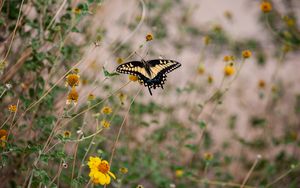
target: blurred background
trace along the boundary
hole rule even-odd
[[[300,125],[300,65],[299,58],[300,34],[299,30],[300,2],[296,0],[253,1],[249,0],[101,0],[19,0],[2,0],[0,22],[0,58],[1,130],[7,131],[1,135],[1,181],[4,187],[30,186],[79,187],[90,186],[87,163],[88,156],[99,156],[107,161],[112,157],[111,170],[118,177],[107,187],[292,187],[299,187]],[[142,56],[146,60],[161,58],[179,61],[183,65],[169,74],[164,89],[158,88],[150,95],[147,88],[129,79],[127,75],[114,74],[118,65],[129,61],[140,60]],[[72,73],[80,82],[71,88],[67,78]],[[109,106],[113,114],[104,114],[102,109]],[[26,161],[42,161],[34,166]],[[68,100],[77,105],[65,105]],[[78,143],[73,140],[88,137]],[[10,105],[15,105],[18,110],[12,110]],[[108,126],[103,125],[104,120],[109,122]],[[62,167],[63,163],[69,164],[67,168]],[[146,40],[146,36],[151,36],[152,40]],[[66,137],[66,130],[72,135]]]

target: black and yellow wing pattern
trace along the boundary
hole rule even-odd
[[[134,75],[138,77],[138,81],[145,86],[148,87],[150,95],[152,95],[151,89],[155,89],[159,87],[163,88],[163,86],[165,82],[167,77],[166,74],[172,71],[181,66],[182,65],[178,62],[173,60],[159,59],[153,59],[155,60],[143,61],[145,60],[139,61],[133,61],[122,64],[117,67],[116,71],[120,73],[129,74]]]

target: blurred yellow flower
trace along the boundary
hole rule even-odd
[[[204,36],[203,41],[205,45],[206,45],[210,44],[211,40],[212,39],[208,36]]]
[[[128,173],[128,169],[124,167],[122,167],[118,170],[123,174],[127,174]]]
[[[74,86],[69,93],[67,97],[66,105],[67,104],[68,105],[72,103],[75,105],[77,104],[79,95]]]
[[[266,85],[265,81],[263,80],[259,80],[258,85],[258,86],[260,89],[264,89]]]
[[[138,80],[138,77],[133,75],[129,75],[129,80],[133,81],[134,82]]]
[[[138,184],[136,188],[144,188],[144,186],[140,184],[139,185]]]
[[[226,65],[224,68],[224,72],[225,76],[230,76],[234,74],[235,72],[235,68],[234,67],[230,65]]]
[[[252,54],[250,50],[244,50],[242,53],[243,58],[248,59],[246,58],[250,58]]]
[[[147,34],[145,38],[146,38],[146,41],[149,41],[153,40],[153,36],[150,32],[149,34]]]
[[[6,145],[7,135],[7,131],[4,129],[0,129],[0,147],[4,148]]]
[[[213,158],[213,154],[209,152],[205,152],[203,155],[204,160],[209,161],[211,161]]]
[[[207,80],[208,83],[211,84],[213,83],[213,77],[210,75],[208,75]]]
[[[106,106],[104,106],[101,110],[102,113],[108,115],[112,113],[112,109],[110,107]]]
[[[175,171],[175,176],[178,177],[182,177],[184,173],[184,171],[180,169],[179,169]]]
[[[233,56],[226,55],[225,57],[224,55],[223,61],[227,62],[232,61],[236,60],[235,59],[235,57]]]
[[[110,184],[111,180],[111,177],[115,179],[116,179],[115,175],[111,172],[110,173],[110,168],[109,163],[105,160],[100,159],[102,158],[96,157],[90,157],[89,160],[88,165],[90,169],[89,178],[90,176],[91,180],[94,184],[98,184],[105,185]]]
[[[197,72],[198,70],[198,74],[203,75],[205,72],[205,68],[203,64],[200,64],[198,67]]]
[[[63,135],[65,138],[69,138],[71,136],[71,132],[69,131],[64,131]]]
[[[17,106],[15,105],[9,105],[8,108],[9,111],[12,112],[16,112],[17,110]]]
[[[124,101],[126,100],[127,96],[123,93],[122,92],[118,94],[118,97],[120,101],[121,105],[124,105]]]
[[[227,11],[224,12],[225,19],[226,17],[228,20],[232,20],[232,16],[233,17],[231,12],[227,10]]]
[[[74,87],[79,85],[79,80],[80,76],[76,74],[69,74],[68,76],[67,74],[66,81],[66,86]]]
[[[272,10],[272,6],[270,2],[264,1],[260,4],[260,8],[262,12],[266,13],[271,11]]]
[[[93,101],[95,98],[94,94],[90,93],[88,96],[88,101]]]
[[[119,57],[116,59],[116,60],[118,64],[122,64],[124,61],[124,59]]]
[[[80,14],[81,13],[81,9],[79,8],[75,8],[74,10],[73,8],[73,13],[76,14]]]
[[[110,126],[110,122],[104,119],[104,120],[101,121],[101,125],[105,128],[109,128]]]

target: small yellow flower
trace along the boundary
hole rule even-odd
[[[244,50],[242,53],[243,58],[248,59],[246,58],[250,58],[252,54],[250,50]]]
[[[149,34],[147,34],[145,38],[146,38],[146,41],[149,41],[153,40],[153,36],[150,32]]]
[[[136,82],[138,79],[138,77],[134,75],[129,75],[129,80],[134,81],[132,82]]]
[[[270,12],[272,10],[272,6],[270,2],[265,1],[261,3],[260,6],[261,11],[265,13]]]
[[[127,96],[123,93],[122,92],[118,94],[118,97],[120,101],[121,105],[124,105],[124,101],[126,100]]]
[[[4,148],[6,145],[7,135],[7,131],[3,129],[0,129],[0,147]]]
[[[224,14],[225,18],[229,19],[227,20],[232,20],[232,16],[233,17],[231,12],[229,11],[225,11]]]
[[[101,125],[105,128],[109,128],[110,126],[110,122],[104,119],[104,120],[101,121]]]
[[[65,138],[69,138],[71,136],[71,132],[69,131],[64,131],[63,135]]]
[[[203,75],[205,72],[205,68],[203,64],[200,64],[198,67],[197,72],[198,70],[198,74]]]
[[[8,64],[6,60],[2,60],[1,58],[0,63],[0,70],[3,70],[6,66]]]
[[[295,26],[295,20],[294,19],[287,16],[284,16],[283,18],[285,22],[288,27],[292,27]]]
[[[203,41],[205,45],[209,45],[211,41],[211,38],[208,36],[204,36]]]
[[[223,61],[227,62],[231,61],[234,61],[235,59],[235,57],[234,56],[230,56],[226,55],[225,57],[224,55]]]
[[[224,72],[225,76],[230,76],[234,74],[235,72],[235,68],[234,67],[230,65],[226,65],[224,68]]]
[[[68,104],[68,105],[72,103],[75,105],[77,104],[79,95],[74,86],[69,93],[67,99],[66,104]]]
[[[89,176],[94,184],[108,185],[111,181],[111,177],[115,179],[116,179],[115,175],[111,172],[110,173],[110,168],[109,163],[105,160],[100,159],[102,158],[96,157],[90,157],[89,160],[88,165],[90,169],[90,171]]]
[[[265,81],[263,80],[259,80],[258,85],[258,86],[260,89],[264,89],[266,85]]]
[[[74,10],[73,8],[73,13],[76,14],[80,14],[81,13],[81,9],[79,8],[75,8]]]
[[[104,106],[101,110],[102,113],[108,115],[112,113],[112,109],[110,107],[106,106]]]
[[[179,169],[175,171],[175,176],[179,178],[183,176],[184,172],[183,170]]]
[[[207,152],[203,154],[203,156],[204,160],[209,161],[211,161],[213,158],[213,154],[209,152]]]
[[[124,167],[122,167],[118,170],[123,174],[127,174],[128,173],[128,169]]]
[[[8,108],[9,111],[14,113],[15,112],[17,111],[17,106],[15,105],[9,105]]]
[[[139,185],[138,184],[136,188],[144,188],[144,186],[140,184]]]
[[[79,85],[79,80],[80,76],[76,74],[69,74],[68,76],[67,74],[66,81],[66,86],[74,87]]]
[[[290,45],[286,44],[284,44],[282,48],[282,51],[286,53],[290,51],[292,49]]]
[[[88,101],[93,101],[95,98],[94,94],[90,93],[88,96]]]
[[[119,57],[116,59],[116,60],[118,64],[122,64],[124,61],[124,59]]]
[[[274,84],[271,88],[271,90],[273,93],[277,93],[278,91],[278,87],[275,85]]]
[[[208,75],[207,80],[208,83],[211,84],[212,84],[214,80],[212,76],[210,75]]]

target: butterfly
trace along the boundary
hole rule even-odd
[[[180,67],[182,65],[178,62],[173,60],[161,59],[157,59],[146,61],[143,59],[140,61],[131,61],[120,65],[115,69],[119,73],[123,73],[133,75],[138,77],[138,81],[146,87],[148,87],[148,89],[151,96],[152,94],[151,89],[155,89],[159,87],[163,88],[163,86],[166,80],[167,76],[166,74]]]

